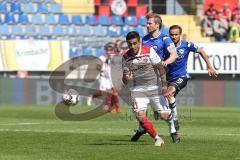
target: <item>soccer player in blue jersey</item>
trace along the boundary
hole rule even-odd
[[[178,123],[175,123],[176,130],[179,130],[179,126],[177,118],[177,113],[175,96],[179,93],[178,92],[186,86],[188,81],[190,77],[188,73],[187,72],[187,64],[189,53],[199,53],[206,63],[207,65],[208,75],[217,77],[217,73],[212,66],[208,59],[207,55],[203,49],[198,47],[194,43],[185,41],[181,39],[182,29],[179,25],[172,25],[169,29],[169,34],[174,44],[177,49],[178,59],[173,63],[169,65],[168,64],[167,79],[169,84],[168,91],[170,92],[166,92],[170,95],[167,95],[169,100],[170,108],[172,108],[174,120]]]
[[[173,42],[169,36],[165,34],[160,32],[162,25],[162,20],[160,15],[153,13],[151,13],[146,16],[147,20],[147,27],[148,33],[147,35],[143,37],[142,42],[143,45],[152,46],[158,54],[163,61],[162,64],[166,66],[169,64],[173,63],[177,58],[178,56]]]

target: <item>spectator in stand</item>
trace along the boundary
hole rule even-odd
[[[205,16],[206,14],[207,18],[211,23],[212,25],[215,18],[216,14],[217,16],[218,11],[214,8],[214,4],[212,2],[209,6],[209,10],[208,8],[205,12]]]
[[[200,26],[201,24],[201,32],[203,37],[206,37],[214,35],[213,34],[213,30],[211,22],[209,21],[207,16],[205,14],[204,17],[202,20]]]
[[[232,36],[231,35],[228,41],[228,42],[233,43],[235,43],[240,42],[239,34],[239,30],[232,30],[231,34]]]
[[[229,8],[229,4],[228,3],[224,3],[223,6],[223,8],[219,11],[222,12],[222,17],[228,21],[228,22],[231,21],[231,17],[232,13],[231,9]]]
[[[213,23],[213,36],[214,36],[216,41],[219,41],[223,42],[227,40],[228,23],[227,20],[222,17],[222,13],[220,12],[219,11]]]
[[[122,45],[123,41],[121,39],[117,39],[115,45],[115,53],[118,54],[122,55],[126,52],[123,48]]]
[[[232,19],[229,24],[229,29],[230,27],[228,38],[228,42],[239,42],[240,27],[240,23],[239,25],[237,21],[237,17],[238,16],[234,15],[233,14]]]
[[[237,23],[240,24],[240,1],[235,9],[234,8],[232,12],[232,16],[234,16],[235,15],[237,19]]]

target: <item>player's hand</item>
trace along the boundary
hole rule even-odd
[[[168,64],[168,62],[166,61],[161,61],[161,63],[165,68]]]
[[[167,89],[163,88],[162,93],[162,94],[166,99],[170,100],[172,96],[173,97],[175,93],[175,91],[174,87],[168,87]]]
[[[218,73],[212,68],[208,68],[208,74],[211,78],[211,76],[217,77],[218,75]]]
[[[102,70],[102,67],[99,63],[96,67],[97,70],[100,71]]]
[[[128,80],[132,79],[133,75],[131,71],[127,68],[124,68],[123,71],[123,77],[127,79]]]

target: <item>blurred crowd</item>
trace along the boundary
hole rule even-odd
[[[204,17],[201,22],[202,34],[203,36],[208,37],[213,37],[215,41],[220,42],[240,42],[240,36],[239,38],[240,30],[240,3],[237,4],[236,8],[232,9],[231,10],[228,3],[224,3],[222,9],[218,10],[215,8],[213,3],[211,3],[208,8],[205,12]]]

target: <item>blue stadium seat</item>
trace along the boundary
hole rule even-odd
[[[123,26],[124,24],[122,18],[119,16],[112,16],[112,24],[117,25]]]
[[[120,36],[120,35],[116,28],[112,26],[111,26],[107,28],[107,35],[111,37],[116,37]]]
[[[70,23],[67,15],[61,14],[60,14],[58,18],[58,23],[62,25],[69,25]]]
[[[9,29],[7,25],[0,25],[0,36],[1,34],[0,39],[8,39],[10,36],[11,35]]]
[[[132,25],[132,26],[136,25],[136,21],[135,18],[136,20],[135,16],[126,16],[125,19],[125,25]]]
[[[42,3],[38,3],[37,6],[37,12],[42,13],[48,13],[48,6],[47,5]]]
[[[96,57],[99,57],[105,53],[105,50],[102,48],[96,48]]]
[[[30,0],[18,0],[18,3],[30,3]]]
[[[72,24],[77,25],[83,25],[82,17],[79,15],[75,15],[73,16],[72,17]]]
[[[72,37],[77,36],[76,32],[77,34],[76,29],[74,26],[70,26],[72,27],[67,27],[67,32],[66,30],[67,35]]]
[[[36,26],[34,25],[27,25],[25,29],[25,32],[26,36],[36,38],[37,34],[38,34],[36,28]]]
[[[78,56],[78,53],[77,48],[71,48],[69,52],[69,58],[72,58]]]
[[[145,34],[143,28],[140,26],[136,26],[135,28],[134,26],[134,31],[138,32],[141,37],[143,37]]]
[[[44,0],[29,0],[33,3],[44,3],[46,1]]]
[[[11,24],[15,24],[16,23],[15,18],[13,14],[7,14],[7,12],[4,16],[4,23]]]
[[[82,53],[82,55],[93,55],[92,49],[90,47],[86,47],[86,49],[84,46]]]
[[[31,3],[27,3],[29,4],[22,4],[22,6],[21,7],[23,12],[30,13],[35,13],[36,11],[36,9],[35,9],[33,4]]]
[[[169,29],[166,27],[162,27],[160,31],[162,33],[166,35],[169,35]]]
[[[138,24],[144,26],[148,25],[147,24],[147,20],[146,17],[142,16],[141,15],[138,19]]]
[[[98,19],[98,24],[107,26],[111,25],[111,24],[110,20],[108,16],[99,16]]]
[[[128,26],[124,26],[120,28],[122,29],[120,31],[121,35],[125,37],[126,36],[129,31],[130,33],[130,28]]]
[[[85,19],[85,24],[92,25],[96,25],[97,24],[96,21],[95,16],[86,16]]]
[[[21,4],[25,3],[29,3],[29,0],[18,0],[17,3]]]
[[[31,23],[37,25],[43,24],[43,22],[41,16],[42,15],[32,15],[32,18]]]
[[[7,9],[7,5],[4,3],[0,3],[0,13],[7,13],[8,12]]]
[[[53,28],[53,32],[52,32],[55,37],[64,36],[64,32],[62,26],[54,26]]]
[[[20,14],[18,17],[18,23],[23,24],[29,24],[29,20],[28,16],[24,14]]]
[[[94,26],[93,33],[95,36],[105,36],[106,35],[102,26],[100,25],[96,26]]]
[[[45,39],[43,38],[51,39],[51,35],[49,26],[47,25],[43,25],[45,26],[41,25],[39,28],[39,39]]]
[[[6,3],[16,3],[18,1],[16,0],[2,0]]]
[[[81,25],[79,32],[80,35],[85,36],[92,36],[92,33],[90,27],[82,26]]]
[[[10,7],[10,11],[14,13],[21,13],[21,5],[18,3],[11,3]]]
[[[57,3],[53,0],[43,0],[46,2],[44,3],[50,4]]]
[[[12,25],[11,28],[11,33],[13,38],[16,37],[20,37],[21,39],[25,39],[26,36],[25,35],[23,31],[23,26],[21,25]]]
[[[58,4],[52,4],[51,3],[49,12],[57,14],[60,13],[62,13],[61,6]]]
[[[44,22],[49,25],[53,25],[57,24],[57,22],[54,15],[52,14],[46,14],[45,17],[45,21]]]

